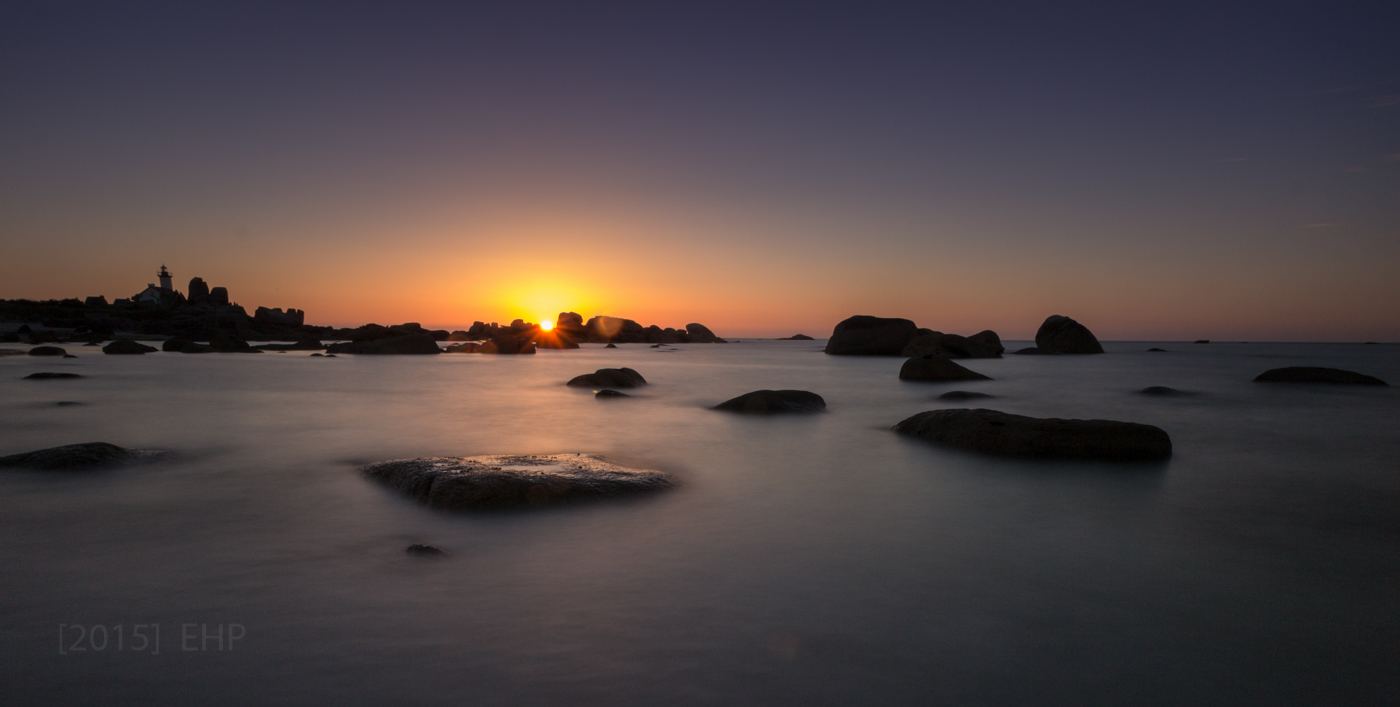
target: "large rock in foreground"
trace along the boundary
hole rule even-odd
[[[953,361],[943,357],[931,354],[908,359],[901,368],[898,378],[908,381],[931,382],[984,380],[993,380],[989,377],[970,370]]]
[[[159,351],[154,347],[144,345],[132,340],[119,340],[108,344],[101,349],[104,354],[119,355],[137,355]]]
[[[946,409],[919,413],[894,425],[894,431],[934,442],[941,445],[996,455],[1050,459],[1132,461],[1165,459],[1172,455],[1172,444],[1166,432],[1151,425],[1104,420],[1086,420],[1026,417],[985,409]]]
[[[0,457],[0,467],[18,467],[43,470],[75,470],[114,466],[150,457],[161,453],[147,450],[136,450],[126,449],[112,444],[99,442],[68,445],[38,450],[30,452]]]
[[[796,390],[758,390],[737,397],[716,405],[713,409],[718,410],[751,414],[802,413],[823,412],[826,408],[826,403],[820,395],[808,391]]]
[[[1267,371],[1256,377],[1253,382],[1316,383],[1354,385],[1389,386],[1386,382],[1380,379],[1355,372],[1338,369],[1319,367],[1286,367]]]
[[[663,490],[675,486],[670,476],[659,471],[628,468],[609,462],[600,456],[585,454],[559,454],[555,455],[490,456],[452,458],[423,458],[380,462],[363,468],[365,474],[431,507],[455,510],[486,510],[538,505],[584,499],[612,497]]]
[[[912,339],[919,333],[917,326],[910,320],[899,318],[886,318],[858,315],[849,318],[837,324],[825,348],[825,353],[832,355],[876,355],[899,356]]]
[[[326,348],[327,353],[369,354],[380,355],[438,354],[442,352],[433,338],[426,334],[410,334],[367,341],[332,344]]]
[[[647,381],[635,369],[625,368],[606,368],[598,369],[595,373],[580,375],[568,381],[567,385],[577,387],[622,388],[632,388],[647,385]]]
[[[1046,319],[1037,332],[1035,338],[1037,348],[1043,353],[1074,354],[1102,354],[1104,350],[1094,335],[1083,325],[1068,317],[1057,315],[1052,315]]]

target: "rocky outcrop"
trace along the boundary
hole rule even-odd
[[[209,287],[201,277],[195,277],[190,280],[187,290],[188,299],[191,303],[198,304],[204,303],[208,298],[210,294]]]
[[[1102,354],[1104,350],[1099,342],[1089,329],[1071,318],[1059,315],[1052,315],[1046,319],[1037,332],[1035,338],[1037,348],[1046,353],[1071,354]]]
[[[284,327],[301,327],[304,323],[304,311],[290,308],[284,312],[281,308],[273,308],[259,307],[255,310],[254,319],[257,323],[271,326]]]
[[[820,395],[808,391],[796,390],[758,390],[731,399],[714,406],[714,410],[751,414],[807,413],[820,412],[826,410],[826,403]]]
[[[529,341],[537,348],[542,349],[559,350],[576,349],[581,346],[566,332],[550,330],[551,331],[540,331],[534,334]]]
[[[75,379],[84,378],[80,374],[64,372],[36,372],[24,377],[24,379],[35,380],[70,379]]]
[[[987,380],[993,380],[989,377],[970,370],[947,358],[934,355],[926,355],[908,359],[901,368],[899,375],[900,380],[919,382],[933,382]]]
[[[790,340],[809,341],[814,340],[814,338],[803,334],[796,334],[789,337],[784,337],[777,340]]]
[[[1346,370],[1320,367],[1287,367],[1268,370],[1255,378],[1253,382],[1292,383],[1315,383],[1349,385],[1388,386],[1387,382],[1374,377]]]
[[[454,458],[424,458],[381,462],[363,468],[366,475],[430,507],[466,511],[501,509],[544,505],[569,501],[613,497],[664,490],[674,486],[672,479],[664,472],[623,467],[591,454],[558,454],[519,456],[485,456]]]
[[[901,354],[908,357],[932,355],[955,359],[976,358],[999,358],[1005,350],[995,332],[989,330],[967,337],[921,329],[919,334],[907,344]]]
[[[894,431],[950,447],[996,455],[1047,459],[1133,461],[1166,459],[1172,455],[1172,444],[1166,432],[1151,425],[1103,420],[1086,420],[1026,417],[985,409],[946,409],[919,413],[895,424]]]
[[[709,329],[703,325],[698,323],[690,323],[686,325],[685,329],[691,343],[723,343],[723,340],[718,337]]]
[[[529,340],[523,340],[514,336],[504,335],[485,342],[466,342],[447,346],[446,353],[514,354],[536,354],[536,343]]]
[[[647,381],[635,369],[625,368],[602,368],[591,374],[580,375],[568,381],[567,385],[577,387],[618,388],[632,388],[647,385]]]
[[[137,355],[159,351],[155,347],[144,345],[132,340],[124,340],[113,341],[102,348],[103,354],[118,355]]]
[[[837,324],[825,348],[825,353],[832,355],[879,355],[896,356],[901,355],[908,344],[918,333],[918,329],[912,321],[900,318],[885,318],[861,315],[848,318]]]
[[[229,295],[228,291],[226,287],[213,287],[209,292],[208,298],[210,303],[219,306],[225,306],[230,304]]]
[[[147,450],[133,450],[101,442],[67,445],[0,457],[0,467],[13,467],[52,471],[77,470],[115,466],[152,457],[161,453]]]
[[[431,336],[419,333],[365,341],[332,344],[326,348],[328,354],[402,355],[438,354],[443,352]]]
[[[37,346],[28,351],[28,356],[57,356],[61,357],[67,354],[65,349],[54,346]]]
[[[970,391],[951,391],[937,396],[938,400],[948,400],[955,401],[988,398],[992,398],[996,396],[985,393]]]
[[[219,329],[210,333],[208,346],[216,352],[227,353],[245,352],[252,348],[247,341],[227,331]]]

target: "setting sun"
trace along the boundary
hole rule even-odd
[[[547,331],[551,330],[554,326],[554,322],[549,320],[548,318],[542,318],[539,324],[541,330]]]

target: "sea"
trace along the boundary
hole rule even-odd
[[[1251,382],[1264,370],[1297,365],[1342,367],[1400,384],[1400,346],[1383,344],[1107,342],[1104,356],[1015,356],[961,362],[994,380],[936,384],[899,381],[900,358],[827,356],[819,341],[743,340],[735,343],[543,350],[535,355],[336,356],[289,353],[113,356],[70,344],[77,358],[0,357],[0,455],[88,441],[169,452],[161,460],[88,473],[0,472],[0,705],[111,705],[1392,705],[1400,703],[1400,389]],[[361,474],[365,463],[413,457],[577,452],[674,474],[678,487],[656,495],[511,512],[453,513],[423,507]],[[1041,417],[1113,419],[1158,425],[1172,437],[1174,456],[1158,463],[1067,463],[986,457],[895,435],[890,426],[922,410],[976,406]],[[809,389],[828,402],[823,414],[758,417],[711,411],[714,404],[755,389]],[[635,368],[651,383],[625,399],[599,399],[564,382],[601,367]],[[995,398],[949,403],[936,397],[951,390],[984,391]],[[34,371],[79,372],[77,380],[24,380]],[[441,558],[406,554],[411,543],[442,548]],[[1166,385],[1188,394],[1155,398],[1136,391]]]

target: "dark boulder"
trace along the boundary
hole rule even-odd
[[[595,398],[601,399],[618,398],[627,398],[632,397],[629,395],[616,390],[606,389],[596,391]]]
[[[198,304],[207,299],[210,293],[209,287],[201,277],[193,277],[189,283],[188,288],[188,300],[192,303]]]
[[[160,349],[165,352],[179,352],[185,346],[192,343],[190,340],[178,337],[174,337],[164,341]]]
[[[920,334],[908,343],[901,354],[909,357],[931,355],[957,359],[976,358],[999,358],[1005,350],[996,333],[989,330],[967,337],[920,329]]]
[[[56,447],[2,457],[0,457],[0,467],[19,467],[43,470],[73,470],[113,466],[138,460],[156,454],[149,451],[133,450],[106,443],[83,443]]]
[[[226,287],[214,287],[210,289],[208,297],[210,302],[216,305],[225,306],[229,305],[229,294]]]
[[[62,357],[63,358],[74,359],[79,358],[75,355],[65,353]]]
[[[989,377],[970,370],[949,359],[933,355],[926,355],[907,360],[900,369],[899,380],[925,382],[961,381],[978,380],[993,380]]]
[[[580,375],[568,381],[567,385],[577,387],[620,388],[632,388],[646,385],[647,381],[635,369],[625,368],[602,368],[591,374]]]
[[[731,399],[714,406],[715,410],[752,414],[805,413],[823,412],[826,408],[826,403],[820,395],[808,391],[796,390],[758,390]]]
[[[530,340],[538,349],[563,350],[580,348],[579,344],[566,332],[555,330],[537,332]]]
[[[123,339],[108,344],[102,348],[103,354],[120,355],[138,355],[158,351],[157,348],[141,344],[135,341]]]
[[[813,337],[802,334],[796,334],[789,337],[784,337],[778,340],[793,340],[810,341],[815,339]]]
[[[334,354],[401,355],[438,354],[443,352],[432,337],[426,334],[418,333],[365,341],[331,344],[327,349],[327,353]]]
[[[217,352],[210,346],[193,342],[188,342],[181,346],[178,352],[185,354],[195,354],[212,353]]]
[[[1163,397],[1189,395],[1188,393],[1172,388],[1164,386],[1150,386],[1137,392],[1143,395]]]
[[[952,391],[936,396],[941,400],[965,400],[987,398],[992,398],[996,396],[985,393],[970,391]]]
[[[1151,352],[1167,352],[1166,350],[1161,348],[1155,347],[1151,348],[1150,348],[1146,351]]]
[[[54,346],[38,346],[28,350],[28,355],[33,356],[62,356],[66,355],[66,351],[62,348]]]
[[[208,346],[216,352],[227,353],[243,352],[251,348],[247,341],[232,333],[221,329],[217,329],[210,333]]]
[[[918,329],[912,321],[899,318],[883,318],[858,314],[837,324],[825,347],[825,353],[832,355],[879,355],[896,356],[901,355],[907,345],[918,334]]]
[[[1087,327],[1068,317],[1057,315],[1052,315],[1046,319],[1037,332],[1035,338],[1037,347],[1044,352],[1064,354],[1102,354],[1104,350],[1099,342]]]
[[[916,414],[895,425],[893,429],[898,433],[925,439],[941,445],[995,455],[1049,459],[1130,461],[1166,459],[1172,455],[1172,444],[1166,432],[1154,426],[1116,421],[1034,418],[985,409],[943,409]]]
[[[534,342],[511,335],[501,335],[482,343],[479,353],[490,354],[536,354],[536,346]]]
[[[540,505],[576,500],[604,498],[651,492],[671,488],[675,484],[668,475],[658,471],[627,468],[588,453],[520,456],[487,456],[456,458],[424,458],[381,462],[364,468],[365,474],[430,507],[453,510],[487,510]]]
[[[603,348],[610,348],[614,349],[618,348],[616,344],[610,343],[609,343]]]
[[[1287,367],[1267,371],[1256,377],[1253,382],[1312,383],[1354,385],[1387,386],[1386,382],[1374,377],[1346,370],[1318,367]]]
[[[685,328],[691,343],[723,343],[723,340],[718,337],[709,329],[703,325],[698,323],[688,323]]]
[[[424,544],[414,544],[409,546],[405,549],[405,553],[410,555],[422,557],[444,557],[447,553],[436,547]]]
[[[84,378],[80,374],[61,372],[36,372],[24,377],[25,379],[38,380],[63,379],[73,379]]]
[[[1192,343],[1196,344],[1209,344],[1211,340],[1205,339],[1201,340],[1197,340]]]

